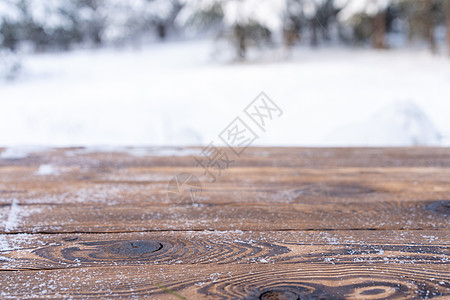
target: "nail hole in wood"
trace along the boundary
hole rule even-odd
[[[385,291],[384,289],[376,288],[368,290],[362,292],[361,295],[375,295],[384,293]]]
[[[296,294],[292,292],[288,291],[268,291],[264,293],[260,296],[260,299],[263,300],[298,300],[299,298],[300,297]]]
[[[111,245],[106,248],[106,251],[113,254],[121,256],[132,257],[136,257],[161,250],[163,246],[160,243],[152,241],[128,241],[126,242],[118,243]]]

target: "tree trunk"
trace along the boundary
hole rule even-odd
[[[246,56],[246,40],[244,27],[238,24],[234,26],[234,31],[235,41],[236,45],[237,55],[240,60],[244,60]]]
[[[445,2],[446,20],[446,30],[447,44],[447,49],[449,57],[450,55],[450,0],[448,0]]]
[[[434,53],[438,52],[437,51],[437,47],[436,43],[435,34],[434,35],[435,28],[434,24],[435,24],[433,9],[433,5],[432,0],[425,0],[425,6],[424,10],[425,16],[424,15],[425,27],[425,31],[426,37],[429,43],[431,51]]]
[[[156,29],[158,37],[160,40],[164,40],[166,37],[167,33],[166,24],[163,23],[165,22],[161,22],[157,25]]]
[[[385,40],[386,32],[386,11],[382,11],[376,14],[374,18],[374,32],[373,39],[374,47],[377,49],[382,49],[386,48]]]
[[[316,47],[318,45],[318,41],[317,26],[318,25],[316,20],[314,19],[313,18],[310,22],[311,30],[311,41],[310,39],[311,46]]]

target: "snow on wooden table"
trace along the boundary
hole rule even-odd
[[[190,148],[123,148],[0,149],[0,298],[78,298],[149,297],[160,299],[331,299],[450,298],[450,148],[319,148],[249,148],[212,182],[196,162],[202,149]],[[178,199],[168,195],[168,183],[179,173],[193,174],[200,179],[202,193],[193,198]]]

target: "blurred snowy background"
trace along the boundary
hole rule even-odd
[[[283,111],[283,116],[270,124],[268,131],[260,136],[255,145],[282,146],[371,146],[450,145],[450,0],[0,0],[0,147],[32,145],[65,146],[122,145],[201,145],[217,139],[217,135],[263,90]]]

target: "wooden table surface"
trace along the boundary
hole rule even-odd
[[[450,299],[450,148],[365,148],[321,148],[249,148],[239,157],[234,157],[229,168],[221,170],[214,183],[195,160],[202,149],[190,148],[124,148],[118,149],[69,148],[31,150],[22,153],[9,149],[0,149],[0,298],[27,298],[150,297],[156,299],[408,299],[424,298]],[[168,195],[168,183],[179,173],[192,174],[200,180],[201,188],[194,190],[194,197],[181,199]]]

